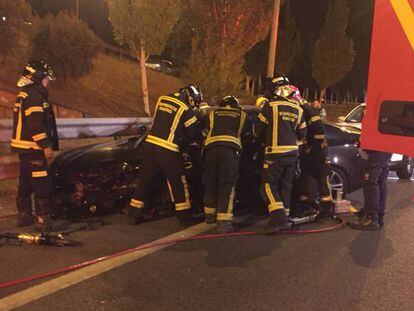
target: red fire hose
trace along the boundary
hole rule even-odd
[[[226,237],[243,236],[264,235],[265,233],[261,231],[248,231],[246,232],[239,232],[224,234],[208,234],[189,237],[160,242],[147,243],[130,249],[109,255],[87,261],[48,272],[20,279],[0,283],[0,289],[30,282],[72,271],[101,262],[117,257],[137,251],[156,247],[175,244],[181,242],[205,239],[210,239]],[[290,235],[309,234],[327,232],[342,228],[346,224],[344,220],[340,220],[340,223],[332,226],[328,226],[316,229],[298,230],[293,231],[291,230],[281,231],[276,234],[280,235],[283,234]]]

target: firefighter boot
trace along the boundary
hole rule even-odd
[[[191,209],[188,209],[184,210],[176,211],[176,216],[179,222],[182,226],[188,226],[193,225],[196,223],[196,219],[193,218]]]
[[[385,227],[384,226],[384,214],[378,214],[378,223],[381,228]]]
[[[17,225],[19,227],[24,227],[33,225],[35,222],[35,220],[32,213],[32,209],[31,198],[29,197],[18,197],[16,200],[16,204],[18,212]]]
[[[51,205],[51,200],[49,199],[35,199],[35,207],[36,211],[37,219],[35,226],[35,230],[42,233],[49,232],[52,230],[52,220],[50,215]]]
[[[220,234],[224,234],[231,233],[237,231],[237,229],[234,225],[232,221],[226,220],[220,220],[218,221],[217,222],[217,233]]]
[[[205,214],[205,222],[208,224],[212,224],[216,223],[216,214]]]
[[[141,208],[137,208],[133,207],[129,206],[127,212],[128,221],[130,225],[136,225],[143,221],[143,211]]]
[[[320,211],[316,219],[318,221],[330,218],[333,216],[333,206],[332,202],[321,202],[320,205]]]
[[[264,229],[266,234],[271,234],[276,233],[279,231],[284,230],[290,228],[290,224],[287,217],[284,209],[278,209],[270,213],[270,217],[268,222],[268,226]]]
[[[380,231],[381,229],[381,227],[378,221],[378,220],[368,216],[364,216],[362,220],[359,220],[351,223],[350,226],[353,229],[367,231]]]

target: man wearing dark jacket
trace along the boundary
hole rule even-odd
[[[233,208],[235,189],[239,175],[239,160],[242,149],[242,138],[250,127],[247,115],[240,107],[237,98],[233,96],[226,96],[221,100],[220,107],[210,112],[206,122],[207,136],[204,143],[203,182],[205,187],[204,198],[204,206],[205,218],[207,223],[213,223],[217,221],[217,231],[220,233],[227,233],[235,231],[233,224]]]
[[[386,206],[387,194],[387,181],[389,170],[389,165],[392,155],[391,153],[377,151],[365,150],[366,158],[364,169],[364,182],[363,186],[364,202],[364,208],[359,213],[360,218],[358,222],[351,223],[351,227],[355,229],[373,231],[380,230],[384,225],[384,218]]]
[[[282,76],[273,79],[274,87],[274,95],[269,102],[265,103],[259,117],[259,121],[256,125],[255,129],[258,136],[265,134],[265,160],[263,165],[262,188],[262,194],[265,201],[268,205],[270,217],[266,233],[273,233],[288,228],[289,224],[286,217],[289,215],[292,187],[295,167],[299,152],[299,142],[305,138],[306,134],[306,124],[304,120],[303,111],[299,104],[289,99],[295,94],[296,90],[290,86],[286,76]]]
[[[177,217],[181,224],[185,225],[191,223],[192,218],[190,196],[187,181],[185,174],[184,161],[182,153],[184,148],[187,143],[197,136],[200,129],[193,108],[201,103],[202,99],[202,94],[198,87],[194,85],[189,85],[178,92],[167,96],[161,96],[158,100],[155,110],[153,124],[145,141],[144,148],[143,164],[138,187],[130,202],[128,213],[131,225],[135,225],[142,220],[144,206],[149,194],[151,183],[155,176],[161,172],[166,178],[172,201],[174,202]]]
[[[304,118],[307,125],[307,134],[305,142],[301,147],[300,162],[301,174],[299,182],[301,186],[300,189],[299,206],[311,207],[314,200],[312,188],[315,181],[316,182],[319,200],[319,206],[320,208],[318,218],[321,219],[331,216],[333,212],[333,201],[329,179],[331,172],[327,141],[326,141],[324,125],[318,111],[303,101],[301,106],[304,111]],[[300,217],[300,213],[307,211],[299,209],[295,211],[291,211],[291,215]]]
[[[51,225],[50,214],[52,210],[52,197],[53,191],[52,180],[49,174],[48,161],[52,159],[54,150],[58,150],[58,139],[54,112],[48,100],[47,86],[54,77],[52,70],[46,63],[34,61],[27,64],[17,84],[20,88],[14,107],[13,126],[13,133],[11,144],[12,152],[19,153],[20,173],[17,202],[18,218],[17,222],[18,226],[31,226],[35,221],[32,214],[31,197],[33,192],[35,196],[36,224],[39,230],[50,230]]]

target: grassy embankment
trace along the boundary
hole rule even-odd
[[[85,112],[88,116],[99,117],[133,117],[144,116],[140,77],[138,63],[125,60],[120,60],[110,56],[100,55],[95,59],[93,70],[87,75],[75,81],[64,81],[57,79],[50,88],[51,102],[59,104],[66,107],[76,109]],[[150,96],[150,103],[153,105],[159,95],[176,91],[182,84],[180,80],[174,77],[170,76],[150,70],[147,71]],[[0,70],[0,89],[15,93],[17,90],[15,84],[18,74],[10,69]]]

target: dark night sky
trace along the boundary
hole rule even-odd
[[[357,52],[354,68],[343,80],[340,84],[334,87],[334,90],[343,92],[347,90],[360,93],[361,95],[366,86],[369,58],[369,52],[374,0],[348,0],[351,11],[348,29],[348,33],[354,41],[354,47]],[[302,54],[291,77],[295,81],[301,86],[306,86],[310,88],[318,88],[312,77],[311,68],[311,60],[310,56],[312,52],[314,43],[317,39],[321,28],[324,22],[326,11],[330,0],[286,0],[292,2],[292,7],[301,32],[302,44]],[[107,10],[105,0],[80,0],[81,6],[81,19],[88,23],[91,28],[105,41],[114,44],[111,26],[107,18]],[[73,11],[75,0],[28,0],[32,5],[37,13],[42,16],[48,13],[55,13],[61,10]]]

